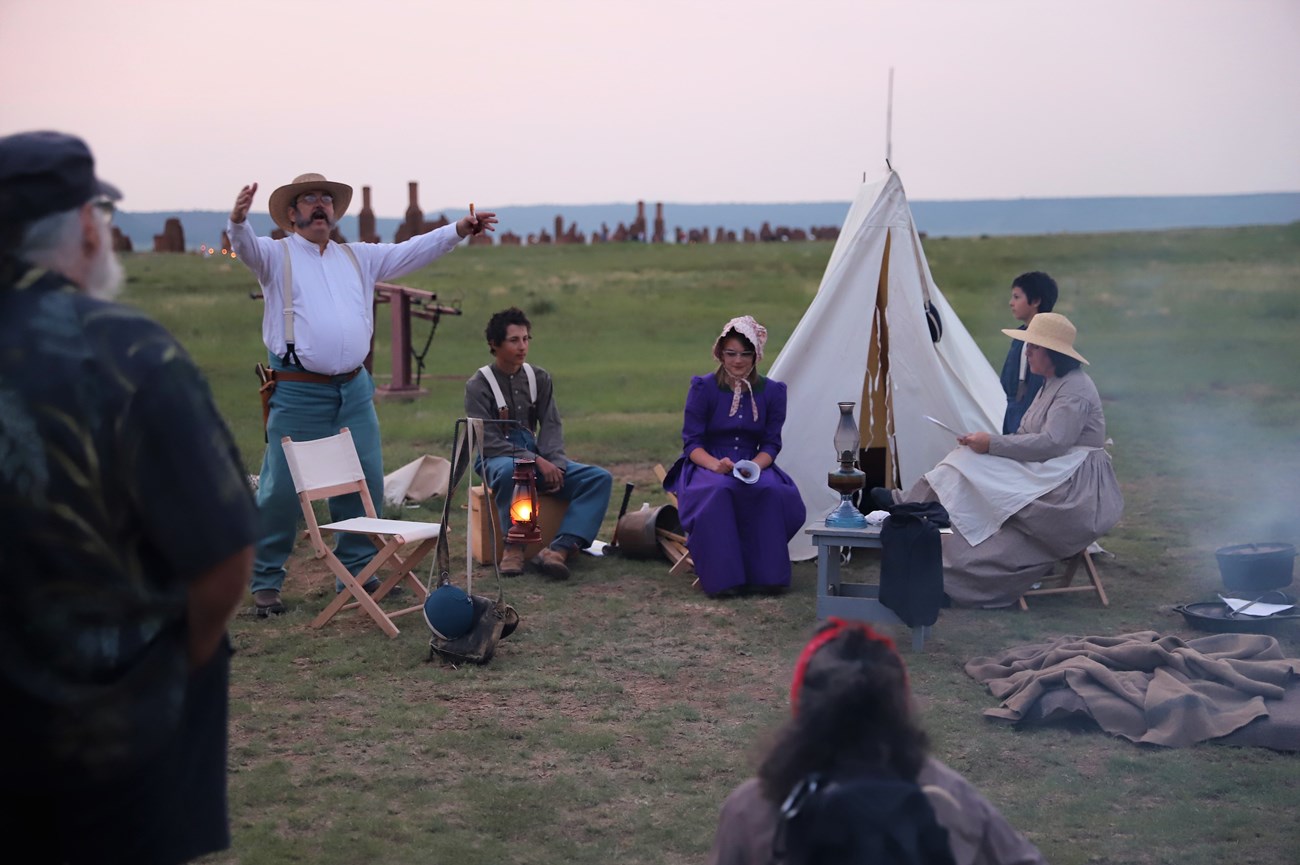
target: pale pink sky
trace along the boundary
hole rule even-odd
[[[1300,192],[1300,3],[1290,0],[1002,0],[927,2],[807,0],[487,0],[473,5],[425,0],[127,0],[0,0],[0,133],[53,127],[83,135],[96,151],[102,175],[124,188],[127,210],[225,209],[243,182],[260,181],[259,206],[272,188],[307,170],[374,190],[376,212],[387,217],[402,214],[408,181],[419,181],[424,209],[627,201],[744,202],[848,200],[865,172],[874,177],[883,166],[888,69],[895,67],[893,159],[913,199]]]

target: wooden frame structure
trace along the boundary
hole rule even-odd
[[[1103,606],[1109,606],[1109,602],[1089,548],[1085,548],[1069,558],[1066,570],[1062,576],[1049,576],[1042,582],[1053,584],[1025,592],[1020,598],[1018,604],[1022,611],[1028,611],[1027,597],[1081,592],[1096,592]],[[1082,563],[1088,576],[1088,584],[1072,585],[1076,573]]]

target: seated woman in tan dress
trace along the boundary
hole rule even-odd
[[[949,512],[954,532],[943,539],[944,583],[946,595],[957,605],[987,607],[1009,606],[1047,574],[1057,562],[1081,551],[1112,528],[1122,516],[1123,500],[1108,454],[1105,420],[1097,387],[1080,366],[1089,363],[1073,348],[1077,329],[1064,315],[1039,312],[1024,330],[1002,330],[1005,334],[1023,342],[1030,370],[1046,379],[1014,434],[969,433],[958,439],[959,446],[904,494],[875,487],[870,494],[878,508],[909,501],[940,501]]]

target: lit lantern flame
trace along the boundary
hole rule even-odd
[[[537,493],[535,475],[535,461],[530,459],[516,459],[512,480],[514,484],[509,511],[511,524],[506,537],[507,543],[523,544],[534,543],[541,539],[540,529],[537,523]]]

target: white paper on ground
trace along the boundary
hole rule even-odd
[[[608,544],[597,539],[593,541],[591,545],[582,551],[590,555],[599,557],[605,555],[605,549],[607,548]]]
[[[1237,598],[1227,598],[1220,595],[1220,599],[1235,612],[1246,616],[1265,617],[1294,608],[1293,604],[1284,605],[1259,603]]]

